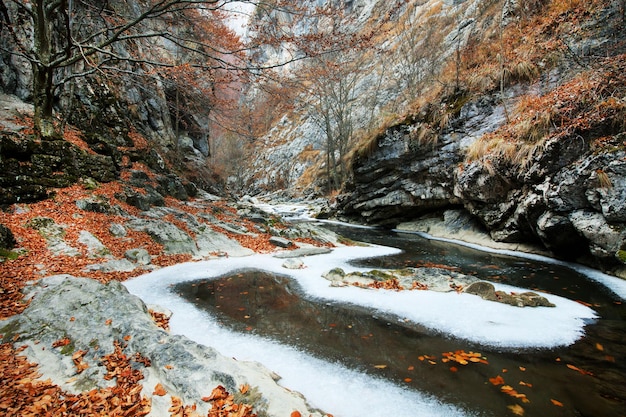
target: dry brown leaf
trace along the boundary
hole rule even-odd
[[[157,384],[154,389],[153,395],[161,396],[165,396],[167,393],[167,392],[161,383],[157,383]]]
[[[554,399],[551,399],[552,404],[559,407],[563,407],[563,403],[561,403],[561,402]]]

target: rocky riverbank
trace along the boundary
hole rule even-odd
[[[0,407],[7,415],[15,415],[16,410],[34,413],[46,411],[61,415],[65,409],[101,415],[105,410],[114,415],[186,416],[199,415],[220,416],[288,416],[293,415],[322,416],[320,412],[310,409],[303,397],[278,385],[279,376],[259,364],[239,361],[221,354],[212,348],[197,344],[183,336],[169,335],[157,306],[149,310],[140,299],[130,294],[117,282],[102,284],[94,280],[60,275],[41,280],[26,289],[30,304],[24,312],[0,323],[4,342],[12,341],[29,361],[39,364],[39,371],[48,381],[20,374],[21,379],[28,378],[33,395],[28,398],[30,404],[10,404],[9,398],[18,398],[22,387],[5,372],[4,376],[12,383],[5,386]],[[84,397],[98,400],[89,403]]]
[[[65,188],[45,187],[49,199],[8,205],[0,214],[0,335],[2,343],[0,374],[2,379],[0,409],[3,415],[40,415],[44,410],[59,415],[80,413],[141,416],[224,415],[251,416],[322,415],[308,406],[302,397],[279,386],[276,381],[279,377],[258,364],[238,362],[183,337],[169,335],[165,329],[169,313],[155,306],[150,309],[124,289],[118,282],[176,263],[292,250],[296,255],[308,251],[329,251],[328,247],[338,244],[337,237],[310,224],[289,224],[256,208],[251,202],[227,200],[204,192],[170,174],[159,174],[138,162],[119,172],[119,179],[105,183],[87,179]]]

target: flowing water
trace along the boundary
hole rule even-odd
[[[505,348],[463,340],[390,316],[385,316],[351,304],[335,303],[308,297],[291,277],[249,268],[215,279],[200,280],[178,284],[175,291],[219,320],[222,325],[237,332],[259,335],[297,348],[326,361],[341,364],[358,372],[383,378],[397,385],[398,390],[414,390],[431,395],[475,414],[488,416],[515,415],[538,416],[626,416],[626,308],[619,297],[602,285],[567,267],[519,258],[488,253],[453,244],[428,240],[413,234],[396,233],[383,230],[349,228],[332,225],[340,234],[354,239],[403,249],[400,254],[359,261],[358,265],[375,268],[393,268],[431,264],[442,264],[483,279],[554,294],[571,299],[592,307],[600,317],[585,326],[585,336],[570,346],[549,349]]]

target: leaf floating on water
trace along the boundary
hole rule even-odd
[[[520,380],[519,385],[526,386],[530,388],[532,388],[533,385],[531,383],[527,383],[523,381],[521,381]]]
[[[406,378],[405,377],[404,382],[408,383],[412,382],[412,379],[410,378]]]
[[[559,407],[563,407],[563,403],[561,403],[561,402],[554,399],[551,399],[552,404]]]
[[[597,342],[595,346],[596,348],[596,349],[600,351],[604,351],[604,348],[602,344],[598,343]]]
[[[375,365],[374,368],[379,369],[383,369],[387,368],[387,365],[382,364],[380,365]]]
[[[570,364],[565,365],[570,369],[574,370],[584,375],[593,375],[593,373],[588,371],[586,371],[575,366]]]
[[[501,387],[501,391],[506,394],[512,397],[520,399],[525,403],[529,403],[531,401],[527,399],[527,398],[526,394],[521,393],[517,392],[514,388],[508,385],[505,385]]]
[[[477,363],[482,363],[487,364],[486,358],[480,353],[471,351],[466,353],[464,350],[458,350],[454,352],[446,352],[442,353],[442,362],[447,363],[445,362],[453,361],[458,363],[462,365],[466,365],[470,362]]]
[[[519,416],[523,416],[525,412],[525,410],[520,405],[516,404],[517,405],[509,405],[508,408],[513,414]]]
[[[489,381],[492,385],[496,386],[503,385],[505,382],[503,378],[499,375],[498,376],[491,378],[489,378]]]
[[[451,372],[458,372],[458,368],[454,366],[453,366],[449,368]]]
[[[526,371],[526,368],[522,366],[519,366],[519,370],[523,372]]]

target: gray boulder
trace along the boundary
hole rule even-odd
[[[163,245],[165,253],[170,254],[189,254],[196,255],[198,252],[198,248],[194,240],[188,234],[171,223],[166,221],[145,219],[132,219],[126,225],[131,229],[148,233],[156,242]]]
[[[519,307],[555,307],[555,305],[550,302],[544,297],[533,292],[513,293],[508,293],[501,291],[496,291],[492,283],[481,281],[470,284],[464,291],[469,294],[477,295],[485,300],[499,302],[501,303]]]
[[[129,260],[138,264],[142,265],[146,265],[151,264],[152,258],[148,251],[142,248],[136,248],[134,249],[130,249],[125,252],[125,257]]]

